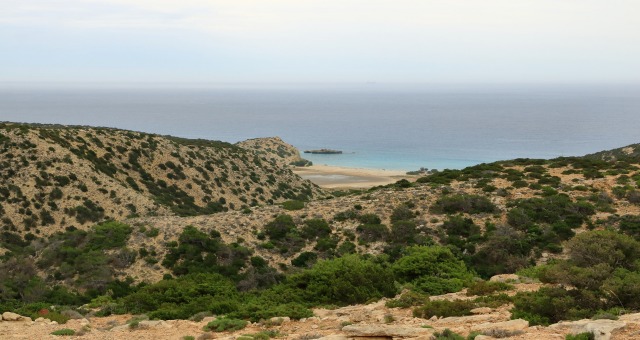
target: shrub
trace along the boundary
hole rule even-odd
[[[299,210],[303,209],[305,205],[304,202],[296,200],[289,200],[291,201],[286,201],[282,203],[282,205],[283,209],[291,211],[295,210]]]
[[[386,239],[389,233],[389,232],[386,226],[382,224],[362,224],[364,225],[359,225],[356,229],[359,235],[359,240],[366,243],[371,242],[382,241]]]
[[[399,297],[395,299],[389,300],[385,304],[386,307],[391,308],[407,308],[420,305],[423,305],[429,302],[429,296],[412,291],[409,291],[404,293]]]
[[[301,229],[301,235],[307,239],[312,239],[325,237],[332,233],[328,223],[323,219],[309,219],[304,221],[305,225]]]
[[[287,215],[280,215],[275,218],[275,220],[268,223],[265,227],[265,233],[273,240],[283,239],[288,233],[296,228],[296,226],[291,216]]]
[[[376,299],[393,296],[396,291],[393,275],[390,269],[370,260],[364,259],[356,255],[346,255],[338,259],[320,261],[312,268],[301,273],[292,275],[287,282],[287,286],[300,290],[297,294],[305,301],[314,304],[332,304],[345,305],[363,303],[371,299]]]
[[[436,340],[464,340],[466,339],[462,336],[454,332],[447,328],[444,331],[440,332],[435,332],[433,335],[433,339]]]
[[[473,276],[467,269],[465,264],[454,256],[449,249],[441,246],[421,246],[408,248],[405,255],[393,264],[392,268],[396,279],[402,283],[411,283],[417,291],[428,294],[435,295],[459,291],[471,280]]]
[[[240,330],[246,327],[247,323],[246,321],[237,319],[227,318],[222,318],[209,322],[203,329],[206,331],[224,332],[225,331],[235,331]]]
[[[595,335],[591,332],[583,332],[585,333],[573,334],[568,334],[565,336],[565,340],[595,340]]]
[[[291,261],[291,264],[297,267],[307,267],[309,266],[316,261],[318,257],[316,253],[310,252],[303,252],[297,257]]]
[[[71,329],[66,328],[64,329],[57,330],[49,334],[52,334],[50,335],[63,336],[72,336],[76,334],[76,332],[75,331]]]
[[[486,197],[483,196],[464,194],[458,195],[449,195],[441,197],[431,206],[431,212],[443,214],[467,213],[471,214],[486,213],[493,213],[497,211],[497,207]]]
[[[515,288],[511,285],[503,282],[480,281],[476,281],[469,285],[467,292],[467,296],[480,295],[486,295],[501,291],[509,290]]]

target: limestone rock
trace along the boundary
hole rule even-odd
[[[121,331],[125,331],[130,330],[130,326],[127,324],[123,325],[122,325],[111,328],[110,332],[111,331],[114,332]]]
[[[286,323],[291,321],[289,317],[273,317],[268,320],[272,323],[276,324],[280,325],[278,324]]]
[[[489,281],[494,282],[520,282],[520,278],[518,275],[514,274],[500,274],[492,277],[491,277]]]
[[[433,329],[425,328],[408,327],[385,325],[349,325],[342,328],[342,331],[347,333],[351,337],[415,337],[423,335],[429,335],[435,332]]]
[[[495,330],[516,331],[523,330],[529,327],[529,322],[525,320],[521,319],[517,319],[515,320],[511,320],[502,322],[490,323],[484,323],[472,326],[471,329],[473,331],[478,331],[482,332],[491,330]]]
[[[6,312],[2,314],[2,319],[5,321],[19,321],[23,318],[21,315],[14,313],[10,312]]]
[[[64,310],[60,312],[62,315],[66,316],[71,319],[83,319],[84,317],[83,315],[75,311],[71,310]]]
[[[488,314],[492,312],[493,311],[491,308],[487,307],[478,307],[480,308],[475,308],[470,310],[471,313],[476,314]]]
[[[141,321],[138,323],[138,327],[141,328],[145,329],[158,327],[171,328],[172,326],[166,322],[162,320],[144,320],[146,321]]]
[[[585,319],[583,320],[568,322],[562,322],[550,325],[549,328],[554,329],[568,329],[570,333],[577,334],[587,332],[592,332],[595,336],[595,340],[609,340],[613,331],[624,327],[628,324],[624,321],[600,319],[602,320],[593,320]]]
[[[349,339],[345,336],[343,335],[330,335],[316,339],[319,340],[345,340]]]

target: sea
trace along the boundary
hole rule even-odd
[[[112,84],[0,83],[0,121],[102,126],[184,137],[218,140],[234,143],[249,138],[277,136],[301,150],[326,148],[344,151],[339,155],[302,155],[316,164],[364,168],[403,170],[432,169],[457,169],[476,164],[515,158],[552,158],[560,156],[577,156],[640,142],[640,85],[455,85],[367,83],[357,84]]]

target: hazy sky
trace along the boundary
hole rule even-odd
[[[640,0],[82,0],[0,0],[0,81],[125,81],[208,82],[424,82],[432,83],[529,82],[590,83],[607,82],[640,82]]]

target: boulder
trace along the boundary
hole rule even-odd
[[[64,310],[60,312],[63,315],[69,318],[70,319],[83,319],[84,317],[83,315],[78,312],[71,310]]]
[[[6,312],[2,314],[2,319],[5,321],[21,321],[22,317],[23,318],[21,315],[14,313],[10,312]]]
[[[291,321],[289,317],[273,317],[268,320],[271,322],[271,323],[279,325],[283,323],[289,322]]]
[[[508,282],[516,283],[520,282],[520,278],[518,275],[514,274],[501,274],[491,277],[489,281],[494,282],[505,282],[510,283]]]
[[[348,337],[379,337],[383,338],[394,337],[412,337],[425,336],[433,334],[435,330],[428,328],[404,327],[400,326],[384,325],[349,325],[342,328],[342,331],[347,333]]]
[[[475,308],[470,310],[471,313],[474,314],[487,314],[492,313],[493,310],[491,308],[487,307],[478,307],[480,308]]]
[[[523,330],[529,327],[529,322],[525,320],[521,319],[511,320],[502,322],[488,323],[484,323],[472,326],[471,329],[473,331],[479,331],[481,332],[491,330],[497,330],[514,331]]]
[[[330,335],[316,339],[319,340],[348,340],[348,338],[346,336],[342,335]]]
[[[590,332],[595,335],[595,340],[609,340],[611,337],[611,332],[624,327],[628,324],[623,321],[606,319],[594,320],[585,319],[583,320],[568,322],[562,322],[550,325],[549,328],[554,329],[565,329],[569,331],[569,333],[576,334]]]
[[[171,328],[172,326],[166,322],[162,320],[144,320],[146,321],[141,321],[138,323],[138,327],[144,329],[160,327],[167,328]]]

